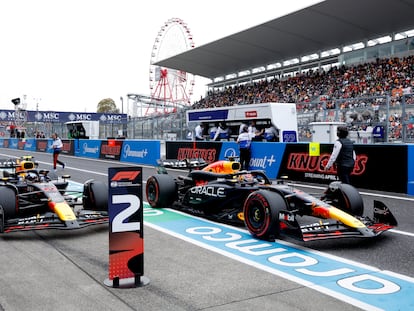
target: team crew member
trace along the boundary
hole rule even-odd
[[[246,126],[242,128],[242,133],[239,134],[237,139],[237,143],[239,144],[240,157],[240,161],[241,169],[244,170],[248,170],[251,157],[251,152],[250,148],[251,142],[251,136],[248,132],[248,127]]]
[[[337,127],[337,134],[339,140],[335,141],[333,150],[329,160],[326,166],[325,165],[325,170],[329,170],[334,163],[335,163],[338,179],[343,183],[350,184],[350,176],[355,164],[356,156],[353,146],[353,142],[348,138],[348,131],[346,127]]]
[[[195,129],[195,140],[204,140],[203,133],[204,128],[204,124],[200,123],[202,124],[198,124]]]
[[[52,145],[53,153],[53,169],[56,170],[57,163],[58,165],[59,163],[62,167],[63,170],[65,166],[65,164],[58,159],[59,155],[62,150],[63,146],[63,144],[60,138],[57,134],[58,133],[53,133],[55,134],[52,134],[53,141]]]
[[[243,132],[243,128],[248,125],[244,123],[241,123],[240,127],[239,128],[239,133],[237,134],[241,134]]]
[[[230,136],[229,129],[224,122],[220,122],[216,132],[215,133],[213,141],[219,141],[223,139],[226,140],[228,140],[229,136]]]

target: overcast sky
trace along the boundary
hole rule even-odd
[[[40,110],[95,112],[98,102],[105,98],[112,98],[121,111],[121,95],[124,99],[124,112],[127,112],[126,101],[126,94],[131,93],[150,95],[149,82],[150,58],[155,39],[163,24],[172,18],[182,19],[190,30],[196,47],[216,40],[318,2],[318,0],[297,0],[293,1],[271,0],[248,1],[244,0],[218,0],[202,1],[180,0],[160,0],[156,1],[138,0],[3,0],[0,4],[0,109],[15,109],[10,99],[26,96],[27,110],[36,110],[36,104]],[[206,92],[204,82],[197,78],[192,101],[200,98]],[[163,44],[168,45],[168,37]]]

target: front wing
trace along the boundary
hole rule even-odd
[[[280,233],[304,241],[324,240],[328,239],[349,238],[372,238],[378,236],[384,232],[397,226],[397,221],[387,207],[381,201],[374,201],[374,215],[373,219],[366,217],[359,217],[359,219],[363,225],[359,227],[352,227],[337,220],[329,219],[316,219],[312,218],[313,221],[302,224],[299,223],[295,214],[289,211],[282,211],[279,213],[280,229]]]
[[[41,230],[48,229],[71,230],[84,228],[93,225],[105,224],[109,222],[109,215],[105,212],[98,211],[80,210],[76,215],[76,220],[68,221],[63,221],[54,213],[49,212],[44,214],[40,214],[26,217],[4,220],[0,219],[0,233],[6,233],[20,231]]]

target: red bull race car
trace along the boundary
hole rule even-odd
[[[65,175],[60,178],[54,173],[39,169],[37,164],[31,156],[25,156],[20,158],[0,160],[0,233],[7,233],[15,231],[21,231],[45,229],[75,229],[97,224],[108,223],[109,219],[107,206],[108,194],[107,185],[90,179],[81,187],[70,189],[69,182],[70,175]]]
[[[364,204],[361,195],[353,186],[333,181],[319,197],[310,194],[296,188],[284,179],[270,181],[263,171],[240,171],[240,162],[231,159],[208,164],[201,160],[162,160],[157,174],[149,177],[146,184],[146,195],[148,203],[154,208],[162,208],[169,207],[219,222],[248,227],[248,231],[256,238],[267,240],[273,240],[283,235],[287,235],[300,240],[305,241],[340,238],[370,238],[375,237],[397,225],[397,221],[384,203],[375,200],[373,217],[364,216]],[[189,168],[188,174],[179,176],[175,178],[168,174],[166,168]]]

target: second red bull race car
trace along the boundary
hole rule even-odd
[[[81,189],[69,187],[69,175],[58,177],[55,173],[39,169],[37,164],[31,156],[25,156],[20,158],[0,160],[0,233],[7,233],[15,231],[21,231],[47,229],[76,229],[88,226],[108,223],[109,219],[108,212],[108,189],[105,184],[92,180],[86,181]]]
[[[374,212],[372,217],[364,216],[364,202],[359,192],[353,186],[339,182],[332,182],[319,197],[310,194],[298,189],[283,179],[272,181],[267,177],[263,171],[240,171],[240,162],[231,159],[208,164],[201,160],[161,160],[158,173],[148,178],[146,186],[146,195],[148,203],[154,208],[162,208],[169,207],[219,222],[242,226],[246,226],[249,232],[256,238],[267,240],[273,240],[283,235],[287,235],[300,240],[305,241],[340,238],[373,238],[390,229],[397,226],[397,221],[387,206],[380,201],[374,201]],[[178,168],[189,168],[188,175],[179,175],[176,179],[167,173],[167,167]]]

